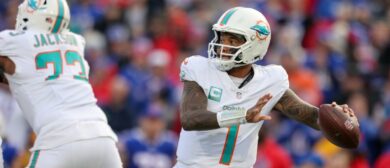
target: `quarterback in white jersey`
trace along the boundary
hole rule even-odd
[[[37,138],[32,149],[33,153],[30,160],[29,167],[42,168],[79,168],[120,168],[121,164],[118,151],[115,144],[117,138],[107,123],[106,117],[101,109],[97,105],[91,86],[88,81],[89,67],[84,58],[84,52],[85,42],[84,38],[67,30],[70,19],[69,9],[66,0],[26,0],[19,6],[16,30],[7,30],[0,32],[0,67],[4,72],[12,93],[16,99],[33,131],[37,134]]]
[[[184,86],[180,116],[182,126],[177,153],[178,158],[175,168],[219,168],[223,167],[246,168],[253,167],[256,160],[258,133],[264,120],[272,119],[268,115],[272,109],[280,111],[292,118],[308,125],[315,129],[320,130],[317,123],[318,115],[318,108],[305,102],[295,95],[289,88],[288,76],[285,70],[280,66],[275,65],[261,66],[253,63],[263,58],[267,51],[271,37],[271,31],[267,19],[259,12],[251,8],[237,7],[225,12],[213,27],[215,38],[209,43],[209,59],[199,56],[192,56],[183,61],[180,75]],[[344,105],[344,111],[353,114],[353,112],[348,106]]]

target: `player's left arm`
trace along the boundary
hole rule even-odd
[[[275,104],[274,109],[281,112],[290,118],[291,118],[298,121],[303,123],[317,130],[320,130],[318,123],[318,117],[319,109],[316,107],[306,102],[298,97],[291,89],[287,89],[276,105]]]
[[[290,118],[294,119],[311,127],[317,130],[321,130],[320,129],[318,122],[319,112],[319,108],[314,106],[299,98],[291,89],[287,89],[283,96],[282,96],[278,102],[274,107],[274,109],[280,111],[284,114]],[[348,107],[347,103],[340,106],[343,108],[344,113],[348,113],[353,119],[357,121],[357,119],[352,109]],[[337,105],[334,101],[331,105],[336,106]]]

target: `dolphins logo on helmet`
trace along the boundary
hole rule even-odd
[[[270,27],[261,20],[259,20],[256,25],[252,26],[251,29],[256,31],[256,37],[260,40],[265,40],[268,36],[270,33],[269,28]]]
[[[37,0],[28,0],[28,7],[29,7],[34,10],[37,10],[39,8],[39,4],[40,0],[39,1]]]

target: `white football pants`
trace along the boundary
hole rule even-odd
[[[30,159],[29,164],[26,168],[122,168],[122,163],[120,159],[119,153],[114,141],[110,138],[106,137],[101,137],[99,138],[76,141],[71,143],[65,144],[55,148],[46,150],[36,150],[32,152]]]

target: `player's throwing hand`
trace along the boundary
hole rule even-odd
[[[271,94],[267,94],[263,96],[257,101],[256,105],[251,108],[247,111],[246,119],[248,123],[255,123],[264,120],[270,120],[271,118],[270,116],[266,115],[261,115],[260,113],[262,109],[265,105],[272,97],[272,95]]]
[[[349,117],[351,117],[352,120],[354,120],[355,124],[356,122],[358,126],[359,124],[358,119],[354,113],[354,111],[346,104],[344,104],[339,106],[343,107],[342,108],[344,113],[348,113]],[[332,106],[335,107],[338,105],[336,102],[332,102]]]

